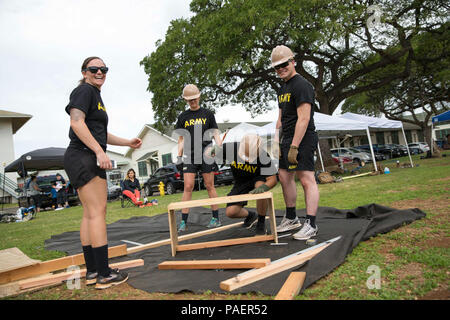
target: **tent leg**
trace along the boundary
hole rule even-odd
[[[407,140],[406,141],[406,136],[404,131],[403,124],[402,125],[402,130],[403,136],[405,140],[408,154],[410,161],[412,169],[414,166],[410,152]]]
[[[325,170],[322,157],[321,152],[320,146],[318,141],[318,151],[321,164],[322,168],[322,171],[326,172],[325,171]]]
[[[378,171],[377,165],[376,162],[375,154],[374,153],[371,139],[370,134],[369,128],[367,128],[366,131],[368,138],[368,140],[372,157],[373,161],[374,169],[375,172]]]

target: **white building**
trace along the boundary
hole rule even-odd
[[[2,199],[6,202],[17,202],[17,195],[14,189],[18,175],[15,173],[4,173],[4,168],[9,164],[15,160],[15,156],[13,136],[22,126],[32,118],[31,115],[1,110],[0,111],[0,161],[3,170],[0,173],[0,199]],[[6,176],[6,179],[2,178]]]

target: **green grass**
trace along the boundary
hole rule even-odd
[[[450,258],[448,246],[429,246],[436,241],[448,238],[450,233],[448,196],[450,189],[450,157],[420,160],[416,155],[412,160],[420,166],[413,168],[396,168],[394,160],[381,164],[390,168],[391,173],[387,175],[367,176],[346,180],[340,183],[319,185],[320,195],[320,206],[328,206],[343,209],[352,209],[358,206],[374,203],[389,206],[405,202],[411,207],[420,207],[428,216],[411,224],[361,243],[348,255],[344,264],[306,290],[296,299],[413,299],[423,296],[432,290],[438,288],[448,289],[449,283],[448,271]],[[0,249],[18,247],[32,259],[47,260],[65,256],[60,252],[44,250],[44,241],[54,235],[69,231],[78,231],[82,215],[82,207],[78,206],[60,211],[39,212],[37,219],[24,223],[0,224],[1,243]],[[169,203],[181,200],[182,193],[172,195],[149,197],[158,199],[160,205],[146,208],[133,208],[121,209],[119,201],[108,203],[107,224],[137,216],[151,216],[167,212],[166,208]],[[64,293],[57,289],[46,289],[27,296],[32,299],[74,299],[93,298],[97,295],[89,291]],[[381,289],[368,290],[366,284],[368,277],[367,268],[372,265],[380,267],[382,280]],[[268,299],[273,298],[262,294],[244,295],[221,295],[220,299]],[[280,184],[273,189],[275,208],[283,210],[285,206]],[[132,299],[140,296],[133,292],[121,293],[117,296],[113,294],[104,295],[105,299]],[[297,208],[305,208],[302,187],[297,183]],[[215,294],[208,291],[201,295],[187,295],[191,299],[211,299]],[[193,199],[208,198],[207,191],[193,192]],[[218,196],[225,196],[229,191],[231,186],[217,188]],[[172,299],[174,295],[164,295],[163,299]],[[399,163],[407,162],[408,158],[402,158]],[[250,201],[249,206],[255,206],[255,202]],[[154,296],[156,300],[162,296]]]

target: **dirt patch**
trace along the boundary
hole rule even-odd
[[[439,287],[431,291],[425,295],[419,298],[418,300],[450,300],[450,292],[449,288],[441,287]]]

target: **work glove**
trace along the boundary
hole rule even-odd
[[[183,157],[181,156],[177,156],[177,160],[176,164],[177,166],[183,164]]]
[[[270,189],[266,184],[262,184],[262,185],[250,191],[249,194],[257,194],[266,192],[270,190]]]
[[[288,160],[289,164],[293,164],[297,165],[298,163],[297,159],[298,151],[298,147],[294,146],[296,145],[291,145],[288,154]]]

